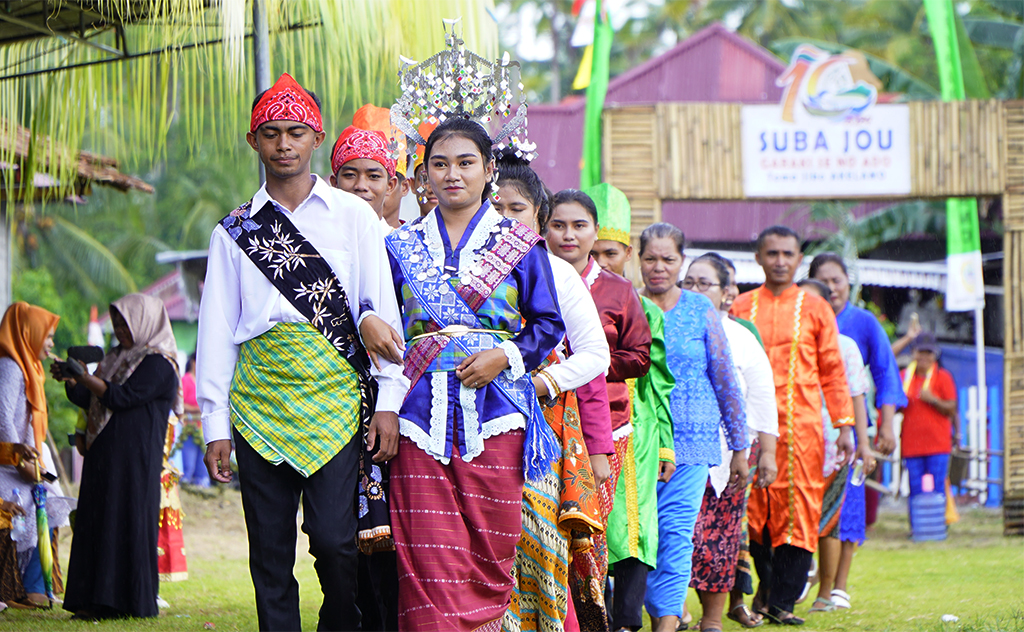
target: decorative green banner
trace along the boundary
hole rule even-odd
[[[947,199],[947,270],[946,311],[970,311],[984,306],[985,300],[978,217],[976,199]],[[954,10],[952,0],[923,0],[936,54],[943,101],[965,100],[964,82]]]
[[[596,0],[595,14],[592,69],[589,83],[587,87],[580,183],[580,188],[585,189],[600,183],[602,179],[602,145],[601,141],[602,131],[602,113],[609,82],[609,61],[613,32],[606,14],[602,9],[602,0]]]

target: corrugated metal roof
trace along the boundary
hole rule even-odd
[[[722,242],[745,243],[754,241],[760,231],[772,225],[783,224],[792,228],[805,238],[809,238],[813,224],[808,220],[808,203],[753,201],[748,202],[726,201],[697,201],[663,200],[662,205],[662,220],[681,228],[690,242]],[[853,215],[859,219],[890,205],[890,203],[873,201],[858,204],[852,208]]]
[[[944,292],[946,287],[947,270],[945,262],[932,262],[924,263],[884,260],[860,259],[850,267],[851,276],[858,275],[860,283],[867,286],[932,290],[938,292]],[[749,252],[714,250],[720,255],[732,261],[737,269],[737,284],[762,284],[766,280],[763,270],[755,260],[754,253]],[[688,260],[691,261],[710,250],[688,247],[684,252]],[[796,276],[797,281],[806,278],[811,258],[806,256]],[[986,294],[1001,294],[1001,288],[986,286]],[[681,274],[685,276],[685,268]]]

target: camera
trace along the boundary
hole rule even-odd
[[[95,346],[75,346],[67,348],[67,358],[80,361],[84,364],[90,364],[98,362],[103,359],[104,353],[102,348]],[[84,370],[76,363],[65,361],[56,361],[54,362],[59,368],[61,377],[71,379],[80,377],[84,374]]]

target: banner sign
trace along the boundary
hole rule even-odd
[[[854,197],[909,194],[911,188],[909,110],[907,105],[877,105],[877,89],[867,81],[854,78],[853,70],[870,76],[869,71],[857,69],[864,61],[848,55],[830,55],[810,45],[801,45],[795,51],[790,65],[777,80],[777,85],[785,87],[780,104],[742,106],[741,127],[744,194],[749,197]]]

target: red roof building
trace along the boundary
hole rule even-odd
[[[610,81],[605,106],[648,104],[659,102],[728,102],[751,103],[778,102],[783,91],[774,82],[787,65],[763,48],[719,24],[713,24],[690,37],[665,53],[642,64]],[[746,244],[752,241],[761,229],[783,222],[804,233],[808,227],[805,213],[792,210],[795,204],[787,202],[688,201],[663,200],[662,219],[683,229],[689,242]],[[537,146],[538,157],[532,165],[552,191],[579,186],[585,98],[574,95],[557,105],[533,105],[529,113],[529,137]],[[858,208],[854,214],[859,216],[877,210],[886,204],[872,203]]]

